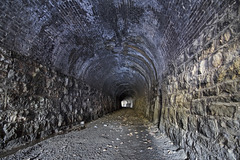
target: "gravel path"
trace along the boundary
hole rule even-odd
[[[39,143],[19,151],[14,154],[1,159],[13,159],[38,160],[36,159],[57,160],[91,160],[89,159],[98,160],[165,160],[163,159],[170,160],[175,159],[177,160],[186,159],[186,155],[183,150],[173,145],[167,137],[159,133],[157,128],[151,125],[143,116],[139,115],[132,109],[123,109],[87,124],[86,129],[82,130],[77,130],[50,138]]]

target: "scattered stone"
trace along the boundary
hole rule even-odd
[[[83,121],[80,122],[81,129],[85,129],[85,122]]]
[[[103,148],[103,152],[106,152],[107,151],[106,147],[104,150]]]
[[[154,149],[151,147],[146,148],[149,150],[150,150]]]

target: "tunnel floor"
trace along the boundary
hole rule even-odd
[[[103,117],[97,120],[87,124],[85,129],[81,130],[77,128],[75,130],[65,134],[55,136],[39,143],[19,151],[2,159],[23,159],[27,160],[40,159],[49,159],[53,160],[60,159],[78,159],[87,160],[91,159],[102,160],[125,160],[129,159],[134,160],[165,160],[163,159],[170,160],[174,159],[179,160],[187,158],[183,150],[173,145],[171,141],[165,136],[159,133],[158,129],[150,123],[142,116],[136,113],[135,110],[125,108]]]

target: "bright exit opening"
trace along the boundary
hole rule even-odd
[[[131,98],[127,98],[121,101],[121,107],[126,108],[133,108],[133,99]]]

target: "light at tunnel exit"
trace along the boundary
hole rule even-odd
[[[121,107],[128,108],[133,108],[133,99],[132,98],[128,98],[121,101]]]

